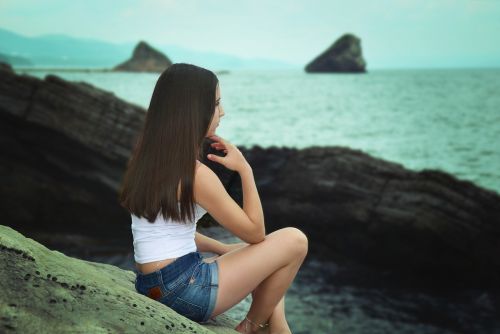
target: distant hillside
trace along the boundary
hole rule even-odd
[[[34,37],[28,37],[0,28],[0,53],[9,56],[14,56],[28,59],[34,66],[47,67],[72,67],[111,68],[129,57],[138,41],[127,43],[112,43],[98,40],[78,38],[62,35],[45,35]],[[278,60],[266,59],[245,59],[230,55],[208,52],[200,52],[172,45],[154,45],[155,48],[168,55],[173,62],[188,62],[214,70],[227,69],[252,69],[256,68],[263,69],[300,68],[300,66],[286,63]]]
[[[0,53],[0,62],[4,62],[15,66],[33,66],[33,65],[28,59],[21,57],[13,55],[7,55]]]

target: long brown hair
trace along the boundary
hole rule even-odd
[[[164,218],[181,222],[192,221],[194,216],[194,199],[193,190],[196,160],[202,157],[202,144],[215,112],[216,89],[219,81],[215,74],[211,71],[195,65],[183,63],[174,63],[162,73],[156,83],[144,123],[128,161],[119,195],[119,204],[136,216],[146,218],[150,223],[154,222],[160,210]],[[179,181],[181,185],[180,204],[177,200]]]

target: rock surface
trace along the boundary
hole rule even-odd
[[[307,72],[351,72],[355,73],[360,72],[366,72],[366,63],[362,56],[361,41],[359,38],[352,34],[345,34],[338,39],[326,50],[306,65],[305,70]]]
[[[363,263],[388,272],[402,274],[409,279],[408,284],[427,286],[487,286],[498,287],[500,280],[500,245],[500,196],[496,193],[479,187],[469,181],[462,180],[439,170],[412,171],[399,164],[372,157],[364,152],[341,147],[313,147],[304,149],[266,148],[240,149],[252,166],[263,206],[268,232],[287,226],[297,226],[309,236],[309,249],[323,259],[332,259],[341,263]],[[242,203],[240,175],[235,174],[229,183],[232,196]],[[205,163],[214,169],[219,168],[211,161]]]
[[[0,265],[2,269],[0,273],[0,332],[37,333],[140,333],[235,333],[236,322],[222,315],[202,325],[182,316],[165,305],[136,292],[134,285],[135,273],[106,264],[86,261],[69,257],[57,251],[53,251],[6,226],[0,225]]]
[[[4,62],[0,62],[0,71],[6,72],[13,73],[13,69],[11,65],[8,63]]]
[[[63,234],[77,231],[87,235],[99,236],[110,240],[111,247],[117,244],[124,246],[131,241],[130,229],[126,223],[131,217],[117,204],[117,191],[122,173],[136,134],[143,121],[145,110],[116,98],[112,93],[97,89],[85,83],[72,83],[50,75],[43,80],[29,76],[16,74],[0,67],[0,145],[2,152],[0,159],[0,171],[2,175],[0,185],[1,202],[0,207],[5,210],[6,223],[22,233],[32,236],[38,231]]]
[[[263,205],[268,233],[286,226],[296,226],[308,234],[310,254],[347,263],[362,263],[381,270],[407,275],[417,281],[410,284],[475,286],[480,285],[498,286],[500,279],[500,195],[438,170],[411,171],[398,164],[373,157],[360,151],[342,147],[313,147],[301,150],[286,148],[241,148],[242,152],[252,166]],[[3,199],[0,205],[4,221],[29,236],[35,237],[38,233],[71,233],[102,237],[104,247],[131,248],[130,215],[117,204],[117,190],[133,144],[146,112],[98,89],[82,83],[73,84],[52,76],[42,80],[7,72],[0,74],[0,141],[2,152],[0,193]],[[233,198],[242,205],[240,176],[206,159],[202,161],[217,173]],[[210,148],[208,140],[204,146],[207,152],[222,154]],[[202,220],[211,221],[207,214]]]
[[[123,63],[118,65],[113,68],[114,71],[121,71],[144,72],[162,72],[168,67],[172,64],[171,60],[161,52],[155,49],[143,41],[140,41],[134,49],[133,53],[132,58]]]

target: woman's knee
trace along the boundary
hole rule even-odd
[[[286,231],[286,242],[291,245],[294,251],[301,255],[306,255],[308,251],[308,239],[305,233],[299,229],[295,227],[287,227],[282,229],[282,230]]]

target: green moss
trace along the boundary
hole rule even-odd
[[[61,333],[65,332],[92,333],[166,333],[237,333],[233,329],[238,322],[220,314],[215,321],[202,325],[184,317],[162,304],[136,292],[134,286],[135,272],[124,270],[112,265],[92,262],[69,257],[57,251],[53,251],[32,239],[26,237],[9,227],[0,225],[0,264],[1,268],[0,289],[0,332],[13,331],[23,333]]]

